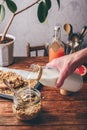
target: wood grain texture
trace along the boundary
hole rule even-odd
[[[44,86],[40,89],[42,97],[42,110],[40,114],[37,118],[32,120],[33,121],[21,121],[16,119],[15,114],[13,114],[12,106],[13,102],[12,101],[1,98],[0,99],[0,130],[26,130],[30,129],[35,130],[87,130],[87,83],[85,83],[84,82],[82,90],[69,96],[65,96],[61,95],[60,96],[59,89],[55,88],[56,87],[52,88],[50,87]],[[39,57],[35,58],[15,58],[15,61],[13,65],[12,65],[8,67],[13,68],[27,70],[30,65],[30,64],[34,63],[42,65],[44,65],[48,62],[48,58],[46,57]]]

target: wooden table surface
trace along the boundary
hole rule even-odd
[[[17,120],[12,110],[12,100],[8,100],[6,99],[0,98],[0,130],[30,130],[28,129],[35,130],[87,130],[87,83],[84,82],[83,87],[78,93],[74,93],[73,95],[67,96],[60,95],[59,91],[60,90],[56,88],[52,88],[44,86],[40,89],[42,96],[42,110],[40,115],[35,119],[31,121],[23,121]],[[13,64],[8,67],[13,68],[27,70],[32,63],[37,63],[41,65],[45,65],[48,61],[48,58],[46,57],[36,57],[34,58],[15,58],[15,60],[14,64]]]

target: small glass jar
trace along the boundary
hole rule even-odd
[[[24,120],[30,120],[36,117],[37,117],[41,110],[41,95],[39,91],[35,89],[30,88],[32,89],[28,88],[30,87],[27,87],[23,88],[16,92],[18,93],[14,94],[13,105],[13,111],[15,114],[17,118],[17,119]]]

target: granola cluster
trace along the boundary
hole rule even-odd
[[[10,72],[12,71],[5,72],[1,70],[0,71],[0,93],[9,94],[13,95],[13,92],[12,91],[8,89],[8,87],[4,84],[3,79],[5,79],[11,84],[11,88],[12,87],[15,89],[19,89],[20,88],[28,85],[28,80],[25,80],[22,76],[15,73],[16,72]]]
[[[5,79],[11,84],[13,88],[16,88],[24,85],[25,87],[28,83],[27,80],[23,79],[23,77],[19,75],[14,72],[9,72],[11,71],[6,72],[0,71],[0,88],[3,88],[1,89],[6,88],[8,87],[4,84],[3,79]]]
[[[5,79],[10,83],[11,87],[12,87],[16,90],[20,89],[21,88],[29,85],[31,88],[34,88],[38,81],[38,79],[30,79],[32,78],[28,79],[25,79],[20,75],[14,72],[8,71],[6,71],[0,70],[0,93],[13,95],[13,93],[10,89],[9,91],[9,88],[4,84],[3,79]],[[35,71],[38,71],[36,68]]]

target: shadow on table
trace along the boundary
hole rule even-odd
[[[58,115],[49,113],[48,111],[42,110],[42,112],[38,115],[39,116],[34,119],[29,121],[22,121],[28,125],[41,125],[46,124],[44,125],[52,123],[54,124],[55,121],[58,121]]]

